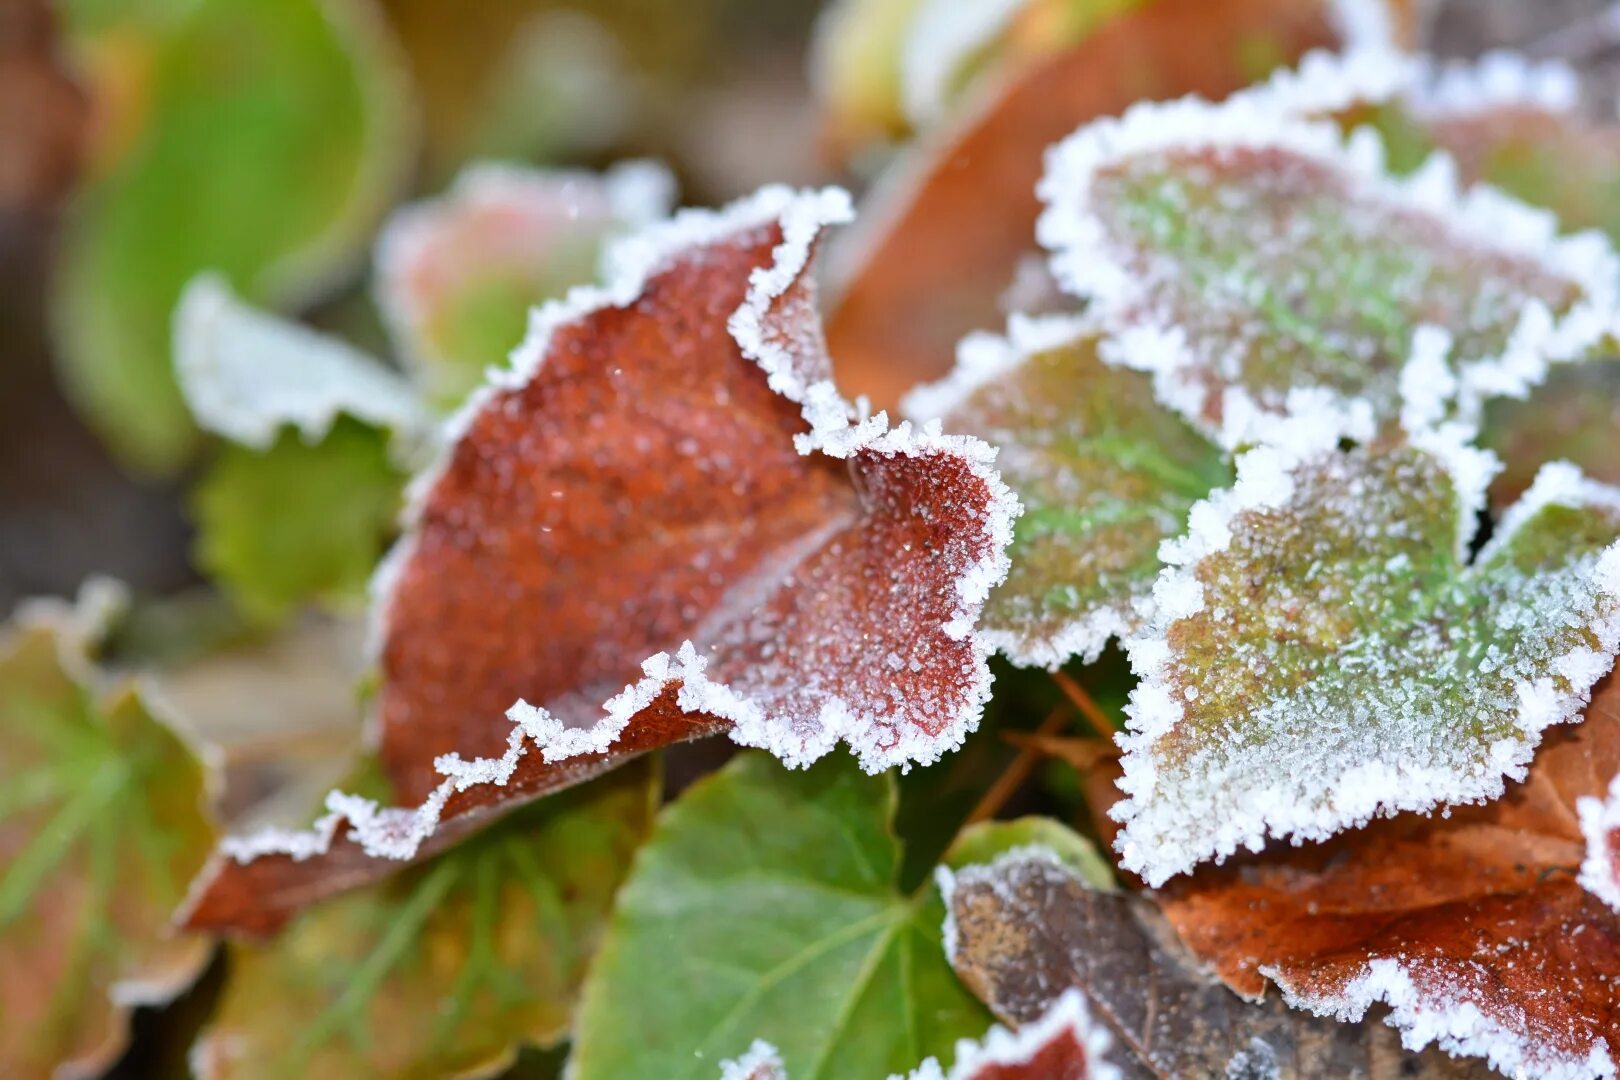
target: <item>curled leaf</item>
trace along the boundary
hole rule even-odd
[[[990,450],[973,440],[852,417],[827,376],[807,269],[821,226],[849,213],[841,191],[807,195],[771,188],[718,214],[691,212],[616,249],[624,270],[607,291],[587,290],[540,313],[519,367],[478,393],[455,424],[460,437],[417,487],[409,531],[382,574],[379,605],[381,757],[406,808],[388,809],[336,795],[318,833],[237,841],[189,914],[193,924],[267,930],[324,888],[389,871],[372,858],[409,859],[439,847],[495,812],[591,777],[651,748],[722,731],[801,766],[847,741],[869,769],[936,760],[972,730],[989,689],[986,647],[973,632],[985,596],[1002,575],[1016,504],[989,467]]]
[[[1125,1078],[1266,1076],[1279,1080],[1394,1080],[1398,1077],[1450,1078],[1479,1077],[1485,1070],[1453,1065],[1438,1054],[1415,1059],[1401,1055],[1388,1029],[1340,1024],[1291,1011],[1278,1000],[1248,1004],[1211,976],[1177,939],[1151,901],[1144,897],[1096,889],[1048,852],[1024,847],[1007,852],[990,863],[962,868],[947,879],[951,918],[947,939],[957,973],[1007,1024],[1033,1024],[1063,995],[1083,992],[1113,1038],[1108,1058]]]
[[[1615,320],[1617,262],[1606,241],[1595,234],[1560,238],[1554,218],[1483,188],[1459,192],[1450,160],[1439,155],[1412,177],[1398,181],[1387,174],[1377,133],[1360,129],[1345,143],[1332,123],[1304,121],[1261,94],[1238,96],[1217,107],[1195,100],[1136,106],[1125,117],[1085,127],[1053,150],[1040,190],[1047,204],[1038,229],[1060,283],[1087,301],[1118,343],[1118,362],[1153,373],[1162,399],[1232,447],[1252,439],[1258,416],[1290,412],[1289,393],[1311,388],[1369,402],[1376,420],[1415,427],[1443,419],[1461,381],[1464,400],[1522,389],[1541,378],[1549,361],[1580,357],[1604,340]]]
[[[1103,362],[1104,343],[1089,320],[1055,317],[1038,320],[1013,319],[1007,338],[973,334],[961,344],[956,372],[945,382],[915,390],[906,401],[912,417],[941,417],[947,431],[977,436],[998,448],[997,469],[1025,507],[1015,529],[1009,577],[992,592],[983,614],[984,638],[1016,663],[1059,667],[1074,655],[1093,662],[1111,637],[1140,630],[1139,604],[1148,598],[1160,569],[1159,544],[1182,533],[1191,505],[1231,481],[1225,455],[1156,400],[1148,376]]]
[[[222,1001],[191,1054],[192,1067],[203,1080],[322,1076],[398,1078],[487,1075],[511,1062],[521,1044],[552,1045],[566,1034],[577,992],[633,855],[650,830],[656,796],[656,770],[639,763],[596,783],[516,813],[457,848],[390,880],[311,909],[271,943],[233,943]]]
[[[390,221],[377,246],[377,298],[398,352],[412,368],[430,399],[455,405],[483,380],[485,369],[505,365],[508,356],[522,339],[530,307],[596,279],[604,243],[617,233],[647,225],[668,214],[674,183],[667,171],[649,163],[633,161],[600,175],[581,172],[545,172],[487,163],[464,169],[446,194],[403,209]]]
[[[1570,466],[1549,466],[1471,562],[1466,556],[1493,462],[1446,432],[1340,450],[1334,424],[1306,416],[1296,444],[1253,449],[1239,460],[1237,486],[1192,509],[1189,534],[1164,549],[1169,566],[1155,586],[1156,611],[1150,628],[1128,647],[1142,682],[1132,694],[1120,787],[1131,796],[1112,812],[1125,825],[1117,843],[1123,864],[1156,885],[1204,860],[1260,847],[1267,836],[1315,841],[1383,814],[1496,798],[1506,777],[1521,778],[1544,728],[1577,719],[1593,685],[1612,665],[1620,634],[1620,492],[1585,480]]]
[[[0,636],[0,902],[0,1070],[6,1076],[95,1075],[116,1058],[127,1040],[128,1013],[134,1006],[164,1003],[186,988],[206,964],[211,948],[206,940],[177,936],[169,916],[215,840],[207,809],[208,770],[130,681],[107,682],[92,668],[87,651],[99,633],[93,592],[76,612],[48,602],[25,607]]]
[[[717,1063],[762,1038],[778,1050],[786,1074],[796,1080],[887,1076],[949,1051],[956,1039],[981,1033],[990,1019],[950,972],[941,949],[939,927],[945,913],[931,884],[910,897],[897,889],[901,850],[891,826],[897,800],[894,776],[864,777],[848,758],[833,758],[806,771],[786,773],[766,755],[752,752],[698,782],[665,810],[620,893],[605,942],[587,983],[575,1031],[570,1071],[579,1080],[643,1076],[675,1080],[713,1080]]]
[[[1318,0],[1157,0],[1098,24],[1074,45],[989,82],[981,99],[913,148],[888,174],[863,225],[833,255],[841,288],[827,330],[841,379],[850,391],[867,395],[880,406],[895,404],[909,387],[947,375],[957,342],[970,330],[994,328],[1004,320],[997,300],[1013,281],[1020,262],[1034,250],[1033,231],[1040,208],[1034,194],[1045,148],[1094,118],[1120,113],[1140,98],[1165,98],[1193,92],[1218,97],[1238,90],[1266,69],[1252,66],[1258,56],[1276,63],[1340,40],[1334,4]]]
[[[1583,723],[1549,733],[1525,780],[1486,805],[1454,809],[1447,818],[1405,814],[1316,846],[1281,848],[1175,882],[1158,899],[1185,942],[1239,993],[1258,998],[1270,979],[1293,1005],[1344,1020],[1357,1020],[1381,1003],[1409,1049],[1435,1044],[1448,1053],[1484,1059],[1507,1076],[1613,1076],[1613,1053],[1620,1044],[1620,1006],[1613,989],[1620,972],[1620,917],[1574,880],[1585,846],[1576,811],[1581,799],[1600,795],[1620,766],[1620,689],[1612,679],[1599,691]]]

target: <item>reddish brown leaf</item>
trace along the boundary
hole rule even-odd
[[[83,153],[88,109],[86,98],[57,55],[57,39],[51,5],[44,0],[23,0],[0,6],[0,209],[19,210],[47,207],[65,193],[78,170]]]
[[[723,731],[800,766],[847,740],[868,769],[938,758],[972,730],[989,687],[985,648],[972,631],[985,595],[1004,572],[1015,504],[990,469],[983,444],[874,419],[857,423],[829,380],[807,267],[821,228],[849,212],[841,191],[806,196],[772,188],[719,214],[691,213],[620,246],[618,282],[542,310],[515,373],[496,376],[455,422],[459,436],[439,467],[416,485],[411,528],[380,578],[381,757],[407,809],[385,810],[338,795],[317,834],[246,839],[202,886],[189,925],[268,932],[313,897],[398,868],[369,857],[421,858],[515,804],[579,782],[649,749]]]
[[[1237,90],[1264,71],[1252,66],[1257,53],[1279,63],[1337,41],[1330,3],[1317,0],[1160,0],[1098,28],[1078,45],[1016,72],[950,128],[929,138],[888,182],[888,205],[871,212],[865,233],[851,236],[841,297],[828,325],[842,383],[887,408],[915,383],[939,379],[951,369],[954,345],[968,330],[992,328],[1002,322],[996,299],[1013,281],[1021,257],[1035,250],[1034,227],[1039,209],[1034,193],[1046,147],[1092,119],[1118,113],[1141,98],[1171,98],[1192,92],[1216,98]]]
[[[1239,993],[1259,997],[1269,977],[1295,1005],[1346,1018],[1360,1017],[1374,1002],[1385,1001],[1408,1046],[1436,1043],[1452,1053],[1481,1056],[1508,1074],[1602,1075],[1620,1041],[1620,1000],[1613,989],[1620,974],[1620,918],[1575,882],[1585,848],[1575,808],[1578,797],[1600,795],[1620,766],[1620,682],[1609,680],[1600,690],[1583,724],[1548,735],[1526,780],[1493,803],[1456,809],[1444,820],[1408,814],[1313,847],[1279,850],[1200,873],[1161,894],[1164,909],[1187,943]]]
[[[1578,801],[1577,808],[1587,847],[1579,878],[1583,887],[1616,909],[1620,911],[1620,774],[1616,775],[1605,798],[1583,797]]]
[[[1265,1076],[1275,1080],[1393,1080],[1397,1077],[1456,1078],[1481,1076],[1487,1071],[1475,1063],[1456,1063],[1434,1052],[1419,1058],[1401,1054],[1394,1033],[1378,1025],[1347,1026],[1289,1010],[1277,999],[1258,1005],[1245,1003],[1209,974],[1175,937],[1151,902],[1142,896],[1094,889],[1049,852],[1021,846],[989,863],[962,868],[951,880],[950,946],[955,970],[1003,1021],[1019,1026],[1037,1020],[1062,993],[1082,991],[1113,1042],[1106,1059],[1126,1078]]]

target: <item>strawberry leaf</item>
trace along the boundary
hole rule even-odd
[[[347,0],[292,0],[285,2],[202,0],[171,16],[143,15],[129,4],[103,26],[75,26],[95,76],[140,80],[124,92],[142,101],[140,126],[79,196],[66,237],[53,303],[64,383],[82,413],[124,459],[145,470],[174,471],[194,448],[195,432],[175,385],[168,317],[187,282],[204,269],[216,268],[253,300],[280,307],[301,302],[355,257],[413,156],[404,87],[385,29],[367,6]]]
[[[827,331],[842,383],[886,408],[917,383],[946,376],[957,343],[966,333],[1002,323],[998,299],[1033,246],[1031,235],[1040,209],[1034,193],[1045,149],[1089,120],[1122,112],[1139,98],[1169,98],[1192,92],[1217,97],[1237,91],[1274,64],[1341,40],[1336,4],[1323,0],[1157,0],[1103,22],[1072,46],[988,84],[985,98],[919,143],[897,164],[839,262],[842,288]],[[1361,7],[1375,16],[1386,7],[1376,2]],[[1059,18],[1073,18],[1072,4]]]
[[[482,381],[487,368],[506,366],[508,355],[522,341],[530,307],[595,279],[604,243],[615,233],[649,224],[668,213],[674,181],[661,167],[633,162],[599,176],[580,172],[543,172],[499,165],[477,165],[463,171],[445,195],[415,204],[396,214],[379,240],[376,259],[378,301],[396,346],[432,400],[454,406]]]
[[[176,937],[168,918],[215,841],[206,806],[206,768],[129,682],[103,683],[86,655],[99,630],[93,594],[73,613],[47,602],[25,608],[0,639],[0,869],[0,1015],[0,1073],[9,1076],[95,1075],[115,1060],[127,1040],[128,1011],[135,1005],[164,1003],[187,987],[206,964],[211,948],[203,939]]]
[[[539,314],[521,365],[474,396],[456,426],[461,436],[417,486],[409,529],[380,581],[380,756],[405,807],[388,809],[335,794],[317,833],[236,841],[189,913],[193,925],[268,931],[320,893],[398,869],[376,862],[425,856],[516,804],[592,777],[654,747],[721,732],[802,766],[846,740],[869,770],[938,759],[974,728],[989,688],[987,649],[973,631],[984,598],[1002,574],[1016,503],[989,467],[991,451],[976,441],[854,416],[829,380],[807,270],[821,226],[848,214],[843,192],[801,195],[773,187],[718,214],[691,212],[615,248],[622,272],[607,290],[588,290]]]
[[[1333,424],[1302,418],[1304,436],[1292,447],[1260,447],[1239,459],[1237,487],[1193,508],[1189,536],[1165,548],[1170,565],[1155,587],[1157,610],[1151,628],[1129,647],[1142,684],[1133,692],[1121,787],[1132,797],[1113,811],[1125,825],[1117,844],[1123,863],[1155,885],[1205,859],[1260,846],[1266,836],[1318,840],[1379,815],[1497,797],[1506,777],[1520,778],[1545,727],[1577,719],[1593,684],[1611,667],[1620,633],[1620,492],[1586,481],[1571,466],[1549,466],[1472,562],[1465,557],[1492,463],[1445,432],[1340,451]]]
[[[948,1053],[957,1038],[982,1032],[989,1018],[956,981],[943,957],[938,928],[944,913],[932,886],[909,898],[896,889],[901,847],[890,829],[896,801],[893,777],[864,777],[846,758],[790,774],[763,754],[747,754],[697,784],[666,810],[619,897],[606,939],[587,984],[576,1030],[571,1069],[577,1080],[611,1077],[713,1078],[717,1062],[740,1053],[758,1036],[777,1048],[788,1075],[798,1080],[883,1075],[908,1069],[928,1055]]]
[[[1015,662],[1057,668],[1075,654],[1093,662],[1111,637],[1140,629],[1139,603],[1148,597],[1160,568],[1159,545],[1184,531],[1188,509],[1215,488],[1231,483],[1225,455],[1156,401],[1147,376],[1102,362],[1099,337],[1083,319],[1013,320],[1008,338],[974,335],[962,342],[957,371],[946,382],[914,391],[907,403],[912,416],[942,416],[946,430],[978,436],[998,448],[997,467],[1025,508],[1015,528],[1009,577],[991,593],[983,617],[984,637]]]
[[[1620,1006],[1613,989],[1620,972],[1620,916],[1576,883],[1574,871],[1586,849],[1576,812],[1583,799],[1600,796],[1620,765],[1620,686],[1611,678],[1598,693],[1583,724],[1550,732],[1525,780],[1488,805],[1456,809],[1446,818],[1406,814],[1304,849],[1283,847],[1178,881],[1158,897],[1181,938],[1235,990],[1254,999],[1273,981],[1293,1006],[1345,1020],[1359,1020],[1380,1003],[1411,1049],[1433,1044],[1454,1055],[1485,1059],[1504,1075],[1583,1077],[1613,1076],[1613,1051],[1620,1046]]]
[[[576,994],[632,855],[651,829],[657,771],[640,763],[559,798],[518,812],[459,847],[389,880],[308,911],[269,944],[233,944],[223,1001],[193,1051],[192,1064],[203,1080],[301,1075],[356,1077],[430,1077],[488,1073],[511,1061],[522,1044],[550,1045],[566,1035]]]
[[[1554,219],[1483,188],[1460,194],[1449,161],[1439,156],[1412,178],[1396,181],[1384,171],[1382,145],[1373,131],[1359,131],[1345,144],[1332,124],[1301,120],[1263,93],[1237,96],[1219,107],[1196,101],[1138,105],[1126,117],[1086,127],[1053,150],[1040,192],[1048,204],[1038,230],[1060,284],[1092,304],[1097,316],[1116,338],[1120,362],[1154,373],[1162,399],[1233,447],[1251,439],[1258,414],[1289,413],[1293,391],[1322,390],[1370,403],[1375,420],[1391,422],[1413,407],[1421,424],[1442,419],[1459,377],[1473,396],[1512,391],[1539,378],[1548,360],[1578,357],[1603,341],[1614,321],[1617,265],[1612,250],[1596,235],[1559,239]]]

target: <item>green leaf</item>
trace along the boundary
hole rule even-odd
[[[987,640],[1016,663],[1057,668],[1075,654],[1094,662],[1112,636],[1131,633],[1141,625],[1136,606],[1149,595],[1160,566],[1158,545],[1182,532],[1190,506],[1231,479],[1226,456],[1156,400],[1148,376],[1103,363],[1094,326],[1084,319],[1014,320],[1006,338],[977,334],[962,343],[957,371],[945,382],[916,391],[907,401],[907,411],[920,418],[941,417],[948,431],[978,436],[998,448],[997,467],[1024,507],[1009,554],[1013,565],[1006,580],[992,592],[981,622]]]
[[[115,157],[81,194],[66,236],[54,304],[63,378],[77,406],[120,455],[144,470],[171,471],[182,463],[194,444],[194,430],[177,390],[171,366],[170,319],[183,285],[203,269],[218,269],[251,300],[279,306],[306,300],[355,258],[375,225],[412,155],[402,74],[373,12],[348,0],[197,0],[185,10],[108,26],[93,4],[85,7],[88,26],[77,27],[84,54],[107,64],[103,80],[128,69],[143,73],[141,85],[125,89],[143,102],[139,130],[119,134],[126,145],[102,149]]]
[[[665,812],[621,893],[606,941],[585,990],[571,1063],[576,1080],[635,1076],[712,1079],[724,1059],[740,1057],[757,1037],[778,1047],[794,1080],[888,1075],[905,1071],[928,1055],[946,1056],[957,1038],[981,1034],[990,1017],[957,982],[945,959],[939,930],[945,911],[932,884],[909,898],[895,889],[901,849],[890,828],[896,800],[892,776],[865,777],[850,759],[828,759],[805,772],[789,772],[765,754],[749,753],[694,786]]]
[[[651,828],[658,787],[656,767],[646,759],[580,788],[526,809],[404,875],[312,908],[269,943],[232,945],[230,973],[217,1015],[195,1048],[194,1062],[203,1080],[321,1076],[364,1078],[430,1078],[496,1071],[513,1061],[522,1044],[551,1045],[566,1035],[576,995],[632,856]]]
[[[1491,487],[1492,504],[1503,508],[1528,488],[1540,466],[1552,461],[1570,461],[1596,480],[1620,485],[1620,358],[1587,363],[1554,365],[1544,383],[1523,400],[1500,398],[1487,403],[1481,440],[1507,463],[1504,470]]]
[[[306,445],[293,430],[285,430],[265,452],[225,443],[192,494],[192,509],[199,531],[194,554],[199,566],[217,581],[250,617],[278,621],[306,600],[318,599],[340,605],[357,605],[395,524],[405,479],[390,460],[388,435],[347,417],[338,419],[320,444]]]
[[[51,604],[27,609],[0,640],[0,876],[0,1076],[96,1075],[116,1058],[126,1041],[130,1006],[165,1002],[191,983],[211,954],[207,940],[175,936],[169,919],[214,845],[215,831],[206,809],[207,777],[203,764],[127,682],[98,687],[85,652],[92,630]]]
[[[1117,362],[1153,372],[1162,399],[1233,447],[1251,440],[1269,414],[1298,411],[1300,393],[1366,400],[1373,422],[1421,426],[1445,417],[1453,399],[1516,392],[1540,377],[1548,360],[1582,356],[1605,338],[1614,320],[1617,262],[1598,236],[1559,238],[1552,218],[1490,191],[1459,192],[1443,159],[1402,181],[1386,174],[1379,137],[1368,129],[1344,142],[1332,124],[1304,121],[1262,93],[1238,96],[1220,107],[1192,101],[1137,107],[1123,120],[1094,123],[1054,149],[1040,190],[1048,205],[1039,230],[1060,284],[1084,299],[1112,335]]]
[[[947,853],[945,865],[954,870],[976,864],[990,863],[1011,852],[1038,848],[1045,854],[1051,855],[1093,889],[1112,890],[1117,886],[1112,868],[1091,842],[1062,823],[1048,817],[1030,816],[1009,821],[988,821],[978,823],[964,830]]]
[[[378,299],[398,351],[413,368],[427,396],[446,406],[455,406],[484,379],[486,369],[506,367],[509,354],[522,342],[532,307],[565,294],[571,287],[595,281],[605,242],[624,231],[646,225],[668,213],[675,182],[663,168],[644,162],[629,162],[600,175],[574,171],[540,171],[487,163],[463,170],[447,194],[409,206],[394,217],[377,245]]]
[[[1444,434],[1341,451],[1332,425],[1318,424],[1311,440],[1290,449],[1263,447],[1240,458],[1237,486],[1193,510],[1190,534],[1166,550],[1172,564],[1157,584],[1154,622],[1130,650],[1143,681],[1133,694],[1121,787],[1131,797],[1112,811],[1126,825],[1118,843],[1123,863],[1155,885],[1205,859],[1260,846],[1268,836],[1316,841],[1380,815],[1496,798],[1508,777],[1521,778],[1545,727],[1577,719],[1594,683],[1611,668],[1620,632],[1620,491],[1587,481],[1570,465],[1549,466],[1472,562],[1466,557],[1491,470],[1489,457]]]

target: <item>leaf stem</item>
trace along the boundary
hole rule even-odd
[[[1104,711],[1081,685],[1065,672],[1058,670],[1050,673],[1052,679],[1066,697],[1090,724],[1094,731],[1106,741],[1112,744],[1118,732],[1118,728]]]
[[[983,796],[964,822],[962,828],[993,818],[1030,775],[1045,753],[1034,746],[1026,746],[1001,774]],[[1047,737],[1055,735],[1065,726],[1071,710],[1064,704],[1053,709],[1037,730],[1038,736]]]

